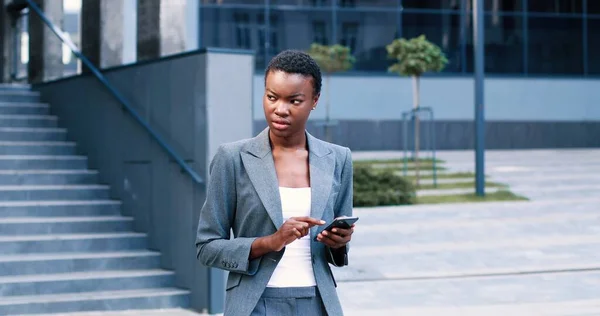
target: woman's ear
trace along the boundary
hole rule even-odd
[[[314,97],[313,102],[312,108],[313,110],[316,109],[318,101],[319,101],[320,94],[318,94]]]

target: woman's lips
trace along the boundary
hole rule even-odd
[[[273,120],[272,122],[273,128],[277,129],[278,130],[283,130],[287,129],[290,125],[288,122],[281,120]]]

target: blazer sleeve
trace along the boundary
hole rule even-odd
[[[335,217],[344,216],[352,216],[353,210],[353,167],[350,149],[346,148],[346,153],[341,174],[341,188],[337,198],[334,211]],[[348,254],[350,247],[349,242],[346,246],[339,249],[332,249],[327,246],[326,253],[327,261],[337,267],[342,267],[348,265]]]
[[[258,269],[260,258],[249,260],[251,246],[256,238],[240,237],[231,239],[230,232],[236,209],[236,191],[235,164],[233,160],[233,153],[227,151],[225,147],[221,144],[209,167],[209,176],[206,189],[206,199],[200,213],[196,239],[197,257],[203,265],[243,274],[254,275]]]

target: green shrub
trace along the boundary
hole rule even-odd
[[[355,207],[364,206],[404,205],[414,204],[416,195],[415,190],[411,182],[391,172],[383,170],[384,171],[377,170],[367,165],[354,165],[353,194],[354,194],[353,203]]]

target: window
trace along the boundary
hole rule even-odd
[[[403,0],[402,3],[403,8],[410,9],[441,9],[460,10],[460,0]]]
[[[339,6],[344,7],[355,7],[356,3],[356,1],[354,0],[338,0],[339,2]]]
[[[528,5],[528,10],[531,12],[561,13],[582,13],[582,0],[529,0]],[[590,0],[593,1],[598,1],[596,0]]]
[[[392,64],[391,60],[387,58],[387,53],[386,46],[396,38],[398,23],[398,16],[397,12],[393,10],[386,12],[362,11],[359,9],[348,11],[340,11],[338,14],[338,43],[350,47],[353,55],[356,59],[353,70],[364,71],[371,71],[386,72],[388,67]]]
[[[393,10],[396,10],[399,6],[399,1],[397,0],[355,0],[357,1],[352,1],[354,2],[353,6],[358,8],[365,7],[376,8],[380,8],[382,9],[387,7]]]
[[[356,46],[358,34],[358,23],[354,22],[344,22],[343,24],[342,22],[341,45],[343,45],[348,47],[352,50],[350,51],[354,51],[356,50]]]
[[[332,15],[331,11],[319,9],[308,8],[304,10],[289,10],[276,8],[270,12],[278,18],[277,30],[279,38],[279,42],[276,53],[282,50],[289,49],[308,50],[313,42],[325,44],[331,44]]]
[[[318,43],[324,45],[328,45],[329,42],[328,37],[328,30],[325,22],[323,21],[314,21],[313,24],[313,42]]]
[[[517,12],[522,11],[523,7],[522,0],[484,0],[484,7],[485,11],[498,12]],[[534,0],[528,0],[531,1],[536,1]]]
[[[311,0],[309,1],[311,5],[312,6],[317,6],[315,7],[324,6],[330,7],[332,5],[331,0]]]
[[[202,5],[204,6],[211,7],[215,7],[223,5],[228,6],[236,5],[240,4],[246,6],[262,6],[265,4],[265,0],[202,0]]]
[[[524,72],[523,37],[523,20],[522,16],[504,15],[497,16],[489,13],[485,15],[485,71],[489,73],[496,73],[511,74]],[[470,21],[468,26],[470,30],[467,40],[466,52],[467,58],[466,68],[467,72],[473,72],[474,63],[472,33],[472,25]]]
[[[235,43],[237,48],[247,49],[251,49],[251,30],[250,17],[248,13],[234,13],[235,29]]]
[[[589,18],[588,21],[588,74],[600,75],[600,58],[597,57],[600,56],[600,18]]]
[[[561,17],[529,17],[529,23],[528,63],[529,67],[528,72],[536,74],[583,74],[582,22],[581,18]]]
[[[462,57],[460,23],[460,14],[456,13],[435,14],[431,13],[405,13],[402,20],[403,26],[403,37],[408,38],[417,37],[424,34],[429,41],[439,46],[444,53],[449,61],[444,71],[447,72],[458,72],[462,71],[464,61]]]
[[[259,14],[257,17],[257,21],[256,25],[257,29],[258,47],[257,58],[268,59],[277,54],[279,50],[278,29],[279,28],[277,16],[271,12],[269,20],[269,28],[267,33],[266,30],[266,23],[264,14]]]
[[[596,14],[600,15],[600,1],[594,0],[588,0],[587,3],[587,13],[590,14]]]

